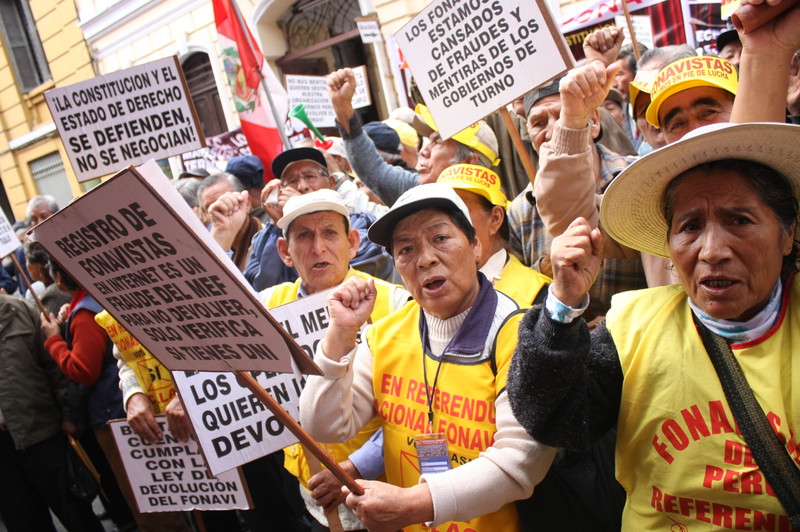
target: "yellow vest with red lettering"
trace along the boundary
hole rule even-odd
[[[504,293],[513,299],[522,308],[526,308],[531,307],[540,291],[546,286],[552,282],[550,278],[531,268],[524,265],[514,256],[509,253],[508,260],[502,271],[501,276],[494,282],[494,288],[499,291]]]
[[[628,531],[791,530],[786,512],[768,487],[744,440],[738,433],[736,424],[717,375],[693,322],[685,291],[680,285],[616,294],[605,322],[619,354],[624,380],[618,425],[616,463],[617,477],[629,495],[623,517],[623,530]],[[779,323],[761,338],[731,347],[758,401],[796,463],[800,464],[800,392],[800,289],[796,280],[784,296]]]
[[[419,329],[421,308],[415,301],[368,328],[365,338],[373,355],[373,390],[376,407],[384,433],[384,452],[387,482],[407,488],[418,483],[420,474],[416,450],[413,441],[415,436],[428,432],[428,407],[422,364],[427,363],[428,385],[432,386],[439,362],[430,356],[424,356]],[[441,365],[433,398],[434,432],[442,432],[447,436],[451,467],[456,467],[472,460],[493,444],[495,431],[495,399],[505,388],[508,368],[517,342],[517,332],[522,313],[514,313],[518,306],[509,298],[498,293],[498,305],[492,328],[487,338],[483,354],[490,353],[496,340],[495,355],[480,363],[462,364],[446,359]],[[495,512],[472,519],[467,522],[445,523],[435,529],[441,532],[506,532],[520,529],[514,503],[509,503]],[[409,531],[430,530],[420,524],[403,529]],[[503,486],[483,486],[488,490],[501,490]]]
[[[354,276],[367,280],[374,279],[377,292],[375,306],[370,316],[371,321],[377,321],[390,313],[393,309],[393,303],[394,291],[400,287],[351,268],[346,278]],[[319,444],[322,448],[338,462],[346,460],[348,456],[361,447],[380,426],[380,421],[376,418],[371,421],[353,438],[347,442],[334,444]],[[289,472],[296,476],[302,485],[308,489],[307,483],[312,475],[309,470],[308,464],[301,446],[295,444],[284,449],[285,458],[284,465]],[[298,300],[301,279],[296,281],[284,283],[271,288],[266,295],[266,307],[272,308]]]
[[[403,289],[398,285],[392,284],[355,269],[351,268],[344,279],[354,276],[366,280],[373,280],[377,291],[375,305],[370,316],[370,321],[374,322],[394,311],[394,297],[396,289]],[[296,281],[283,283],[269,288],[263,291],[262,302],[270,309],[297,300],[302,280],[298,278]]]
[[[120,352],[121,358],[134,372],[138,385],[153,404],[156,414],[163,413],[167,405],[176,394],[176,390],[172,380],[171,373],[120,324],[105,310],[95,315],[95,320],[107,333]]]

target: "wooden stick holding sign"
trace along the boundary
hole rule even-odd
[[[363,495],[364,491],[339,465],[335,460],[328,455],[313,439],[272,397],[269,393],[264,390],[249,372],[237,371],[236,375],[255,396],[276,415],[281,422],[297,437],[303,445],[333,473],[335,477],[357,495]]]
[[[331,532],[345,532],[339,516],[338,507],[330,507],[324,510],[324,514],[328,522],[328,530]],[[311,453],[309,449],[303,446],[303,450],[309,470],[312,477],[322,471],[322,466],[320,461]]]
[[[43,305],[38,295],[33,288],[31,283],[24,271],[16,256],[13,253],[9,255],[19,274],[19,276],[24,282],[29,292],[33,298],[37,305],[40,311],[46,315],[49,314],[47,310]]]
[[[0,209],[0,256],[4,257],[6,256],[10,257],[19,274],[19,277],[23,280],[29,291],[32,295],[40,311],[44,313],[47,312],[34,290],[32,289],[31,284],[21,265],[15,255],[14,252],[22,245],[15,233],[4,212]]]
[[[640,59],[641,54],[635,32],[633,23],[627,3],[627,0],[618,0],[622,3],[623,10],[630,36],[634,55],[637,61]]]
[[[536,171],[530,158],[527,150],[508,110],[507,107],[502,107],[499,111],[502,120],[512,140],[513,145],[519,156],[523,166],[528,176],[530,182],[533,183],[536,176]]]

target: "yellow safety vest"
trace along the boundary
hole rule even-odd
[[[398,285],[392,284],[355,269],[351,268],[344,279],[354,276],[366,280],[373,280],[376,288],[377,294],[374,308],[370,316],[370,321],[373,322],[378,320],[395,310],[393,306],[395,290],[402,288]],[[283,283],[267,289],[264,292],[266,297],[262,296],[262,302],[269,308],[273,308],[297,300],[302,280],[298,278],[296,281]]]
[[[508,254],[508,260],[501,273],[501,276],[494,282],[494,288],[499,291],[504,293],[513,299],[522,308],[526,308],[531,307],[537,296],[544,287],[552,282],[550,278],[533,269],[526,266],[519,261],[515,256]]]
[[[373,277],[367,274],[351,268],[346,278],[354,276],[367,280],[374,279],[377,292],[375,306],[370,316],[371,321],[376,321],[392,312],[394,291],[398,286]],[[365,443],[380,426],[380,421],[376,418],[368,423],[354,438],[344,443],[332,444],[320,444],[322,448],[338,462],[346,460],[350,454],[362,447]],[[308,488],[307,482],[312,477],[302,448],[298,443],[284,449],[285,458],[284,465],[287,470],[297,477],[303,487]],[[267,295],[268,301],[265,303],[269,309],[292,302],[297,300],[301,279],[294,282],[283,283],[272,288]]]
[[[175,389],[170,372],[121,325],[105,310],[95,315],[95,321],[104,328],[112,341],[118,349],[124,362],[133,370],[139,385],[155,407],[157,413],[163,413],[168,403],[177,394]]]
[[[384,453],[387,482],[404,487],[416,486],[420,475],[414,437],[428,432],[428,408],[422,364],[424,359],[427,366],[428,384],[432,386],[439,362],[424,355],[419,331],[420,307],[415,301],[368,328],[366,339],[373,355],[373,391],[377,410],[384,433]],[[483,362],[469,365],[444,361],[440,369],[433,401],[434,419],[434,432],[442,432],[447,436],[451,467],[456,467],[472,460],[494,443],[495,427],[495,401],[506,385],[507,372],[517,341],[517,328],[523,313],[514,314],[515,303],[498,293],[499,300],[494,325],[485,343],[484,354],[491,351],[494,337],[497,341],[494,356]],[[514,504],[510,503],[495,512],[472,519],[468,522],[449,522],[435,528],[441,532],[496,532],[515,531],[519,529],[518,517]],[[429,530],[420,525],[412,525],[403,530],[420,531]],[[498,486],[486,486],[486,489],[503,489]]]
[[[786,512],[768,487],[737,427],[719,380],[694,324],[686,294],[680,285],[616,294],[605,322],[619,354],[624,380],[618,425],[616,464],[617,477],[629,494],[623,518],[624,531],[791,530]],[[782,306],[780,320],[767,334],[751,342],[731,346],[757,399],[796,462],[800,464],[800,327],[800,289],[796,280]]]

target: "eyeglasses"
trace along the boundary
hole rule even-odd
[[[319,170],[307,170],[302,172],[285,175],[281,178],[281,186],[296,188],[301,179],[308,183],[316,181],[323,178],[328,178],[327,174]]]

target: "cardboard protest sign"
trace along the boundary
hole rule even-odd
[[[176,372],[173,377],[210,470],[214,474],[229,470],[283,448],[298,441],[275,416],[261,412],[266,409],[251,392],[230,373]],[[323,338],[328,326],[327,300],[330,290],[326,290],[270,310],[272,315],[309,355],[313,354],[317,344]],[[299,397],[306,381],[301,374],[260,373],[255,375],[260,385],[272,395],[293,418],[299,418]]]
[[[165,158],[204,146],[204,139],[178,59],[174,56],[45,92],[46,100],[77,177],[81,182],[112,173],[129,164],[139,164],[151,159]]]
[[[62,265],[110,314],[168,369],[208,371],[252,370],[290,372],[293,357],[302,373],[318,373],[319,369],[264,308],[250,286],[155,163],[151,161],[138,169],[128,168],[74,201],[33,230],[34,237],[44,246],[52,258]]]
[[[21,242],[16,235],[12,226],[6,217],[4,212],[0,209],[0,257],[5,257],[13,252],[21,246]]]
[[[435,0],[398,32],[395,37],[442,136],[449,137],[529,91],[545,83],[570,68],[573,58],[544,0],[529,1],[513,0]]]
[[[105,310],[95,315],[95,320],[97,324],[103,327],[111,340],[117,348],[123,361],[133,370],[137,384],[152,403],[157,413],[163,413],[176,392],[171,374],[133,336]]]
[[[647,15],[636,15],[630,17],[631,23],[637,42],[641,43],[650,48],[654,48],[655,46],[651,17]],[[618,16],[613,18],[616,26],[622,29],[624,36],[623,46],[632,44],[632,42],[626,16]]]
[[[328,127],[335,127],[335,114],[327,93],[327,76],[285,75],[286,89],[293,107],[300,103],[305,103],[305,112],[309,119],[317,128]],[[371,105],[371,100],[365,66],[353,67],[356,80],[356,90],[352,102],[355,109],[362,108]]]
[[[180,158],[184,169],[189,170],[204,168],[210,171],[226,167],[228,161],[234,157],[253,154],[241,127],[237,128],[222,134],[206,138],[206,147],[181,154]]]
[[[157,416],[156,420],[164,433],[164,438],[156,444],[151,444],[137,436],[126,421],[121,420],[109,422],[140,512],[147,513],[176,511],[249,509],[250,505],[249,496],[245,484],[237,470],[215,476],[208,473],[195,441],[180,442],[170,434],[165,416]]]

